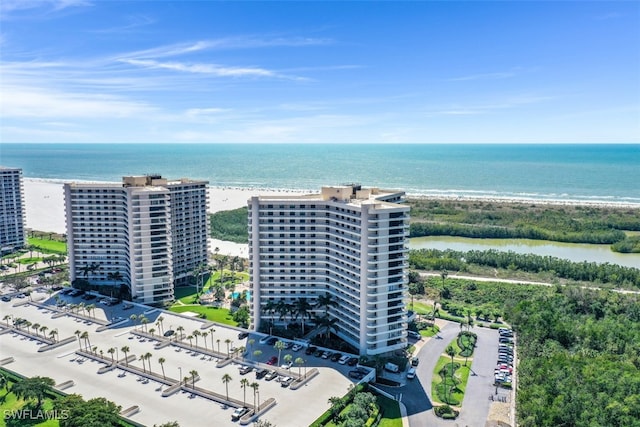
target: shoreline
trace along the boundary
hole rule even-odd
[[[26,227],[33,230],[66,234],[65,206],[63,188],[63,183],[73,181],[54,179],[32,178],[23,177],[26,214]],[[209,186],[209,213],[213,213],[245,207],[249,198],[256,195],[267,196],[295,196],[313,193],[317,193],[320,189],[310,190],[222,186]],[[455,201],[467,202],[478,201],[491,203],[534,204],[538,205],[585,206],[600,208],[640,209],[640,204],[601,201],[565,200],[546,200],[518,198],[448,195],[441,194],[437,195],[407,193],[408,199]],[[210,243],[211,250],[217,247],[222,254],[236,256],[247,256],[248,250],[247,245],[212,239]],[[75,182],[100,182],[76,180]]]

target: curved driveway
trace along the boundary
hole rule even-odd
[[[451,427],[455,425],[471,427],[484,427],[488,415],[491,402],[488,397],[494,394],[493,377],[498,351],[498,331],[487,328],[473,328],[473,332],[478,335],[478,339],[471,368],[473,373],[469,376],[461,413],[459,418],[454,421],[446,421],[436,417],[432,410],[431,385],[435,364],[448,345],[457,335],[460,330],[459,323],[446,322],[438,337],[431,338],[423,345],[418,354],[420,360],[415,379],[406,381],[406,385],[399,388],[384,388],[394,395],[402,393],[402,403],[406,406],[408,419],[411,427]],[[500,393],[504,395],[506,391],[501,389]]]

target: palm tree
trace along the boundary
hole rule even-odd
[[[302,357],[298,357],[295,359],[295,363],[298,365],[299,371],[299,377],[303,375],[301,375],[301,370],[303,363],[304,365],[304,360]],[[305,370],[306,372],[306,368],[305,366]]]
[[[442,270],[440,274],[441,278],[442,278],[443,286],[444,288],[446,278],[448,277],[448,272],[446,270]]]
[[[311,318],[311,311],[313,308],[306,298],[299,297],[295,302],[293,309],[293,313],[296,319],[300,316],[302,324],[302,333],[304,336],[304,323],[305,317]]]
[[[248,347],[248,351],[251,352],[254,344],[255,343],[255,339],[252,338],[247,341]]]
[[[324,313],[327,317],[330,306],[331,307],[336,307],[338,306],[338,302],[334,300],[332,295],[328,293],[319,296],[316,305],[317,308],[324,308]]]
[[[147,332],[147,325],[149,322],[148,318],[144,317],[146,316],[141,316],[140,321],[141,324],[144,329],[145,332]]]
[[[187,338],[188,339],[190,343],[190,347],[193,347],[193,343],[192,341],[194,337],[192,336],[194,335],[191,335],[187,336]]]
[[[56,337],[58,334],[58,328],[54,329],[49,332],[49,336],[51,337],[54,342],[56,342]]]
[[[334,333],[336,330],[335,326],[338,320],[338,319],[327,316],[323,316],[316,319],[318,326],[320,330],[324,330],[325,336],[325,342],[329,340],[330,333],[333,329]]]
[[[205,331],[200,334],[202,335],[205,347],[205,350],[208,351],[207,342],[207,340],[206,339],[209,334],[209,332]]]
[[[160,334],[164,334],[163,324],[164,318],[163,316],[159,316],[157,319],[156,324],[158,326],[160,333]]]
[[[232,341],[230,340],[232,339],[227,338],[225,341],[225,342],[227,346],[227,357],[229,357],[230,351],[230,345]]]
[[[5,388],[8,384],[8,381],[4,373],[0,372],[0,389],[1,389]],[[9,392],[9,390],[8,389],[5,393],[5,396],[2,398],[6,398],[6,396]]]
[[[287,314],[289,314],[291,310],[291,306],[283,300],[279,300],[276,304],[276,310],[279,314],[279,320],[282,320],[286,318]]]
[[[249,385],[249,380],[245,378],[244,378],[242,379],[241,379],[240,383],[244,393],[243,398],[243,407],[246,406],[246,389]]]
[[[41,325],[39,323],[35,323],[30,326],[34,329],[34,330],[36,334],[37,337],[39,337],[38,332],[38,330]]]
[[[158,360],[158,362],[161,366],[163,377],[166,381],[166,377],[164,368],[164,364],[166,360],[164,357],[160,357]]]
[[[152,373],[150,362],[150,361],[152,354],[148,352],[144,354],[144,358],[147,360],[148,366],[150,373]]]
[[[123,346],[121,349],[125,356],[125,363],[127,367],[128,365],[128,359],[127,354],[130,350],[128,346]]]
[[[192,334],[195,339],[196,343],[196,347],[198,347],[198,337],[202,335],[201,334],[199,330],[194,330]]]
[[[214,335],[215,329],[211,329],[210,334],[211,342],[212,346],[212,350],[213,352],[214,344]]]
[[[285,347],[286,346],[284,342],[280,340],[279,340],[275,343],[274,347],[277,351],[278,349],[278,364],[280,364],[280,360],[281,352]]]
[[[114,363],[114,359],[113,354],[115,353],[115,349],[116,348],[112,347],[107,350],[107,351],[111,356],[112,364]]]
[[[90,348],[91,344],[90,345],[89,335],[87,331],[84,331],[80,336],[85,342],[85,349],[86,349]]]
[[[196,370],[192,370],[189,372],[191,375],[192,385],[192,389],[196,390],[195,389],[195,380],[198,375],[198,372]]]
[[[95,304],[90,304],[85,307],[88,315],[95,318]],[[93,311],[94,312],[94,316],[91,316],[91,312]]]
[[[49,328],[45,325],[44,325],[40,327],[40,331],[43,335],[44,338],[46,335],[46,330]]]
[[[143,354],[138,357],[141,359],[143,366],[143,372],[146,373],[145,356],[144,354]]]
[[[138,316],[134,314],[133,313],[130,317],[130,319],[132,322],[134,326],[135,327],[137,319],[138,319]]]
[[[42,400],[46,397],[45,396],[56,383],[53,379],[46,377],[34,377],[32,378],[26,378],[13,384],[11,390],[18,398],[26,400],[35,398],[37,401],[36,410],[39,410],[42,404]]]
[[[180,333],[180,340],[184,339],[183,338],[184,327],[183,326],[179,326],[175,329]]]
[[[155,328],[151,328],[150,327],[149,332],[152,336],[153,337],[155,337],[155,332],[156,332]]]
[[[258,393],[259,385],[257,382],[254,382],[250,384],[250,387],[253,389],[254,393],[254,415],[256,412],[256,394]]]
[[[228,374],[224,374],[222,378],[222,382],[225,384],[226,388],[226,398],[227,402],[229,400],[228,389],[228,384],[232,379],[232,377]]]
[[[12,319],[12,315],[8,314],[4,316],[2,320],[6,322],[7,327],[9,327],[9,320]]]
[[[453,379],[454,367],[453,365],[454,361],[455,351],[453,347],[452,346],[448,346],[446,350],[447,356],[448,354],[451,358],[451,366],[450,368],[452,385],[449,388],[449,401],[450,399],[450,395],[452,387],[453,389],[453,385],[454,377]]]
[[[220,352],[220,341],[222,340],[218,339],[216,340],[217,346],[217,350],[219,354]]]

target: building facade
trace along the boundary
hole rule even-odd
[[[16,168],[12,168],[0,166],[0,253],[9,252],[26,245],[26,218],[23,181],[22,176],[22,169]]]
[[[86,183],[68,183],[64,185],[66,212],[68,253],[71,280],[84,279],[93,285],[116,286],[122,283],[129,287],[133,299],[140,303],[156,304],[172,300],[174,286],[187,283],[190,273],[196,266],[207,262],[208,208],[207,182],[184,179],[170,182],[158,175],[124,177],[122,184]]]
[[[249,260],[253,294],[252,307],[253,329],[260,329],[266,323],[284,323],[292,321],[315,323],[316,333],[322,329],[331,331],[359,350],[361,355],[386,354],[406,347],[407,311],[406,313],[409,221],[409,207],[403,204],[404,192],[362,188],[358,185],[323,187],[320,194],[301,196],[252,197],[248,202],[249,244]]]

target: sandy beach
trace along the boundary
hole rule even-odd
[[[63,181],[53,181],[41,179],[25,178],[24,183],[27,228],[40,231],[52,232],[61,234],[66,233]],[[287,195],[285,194],[295,195],[309,193],[305,191],[222,187],[209,187],[209,212],[213,213],[221,211],[236,209],[247,205],[247,201],[250,197],[258,195],[264,196]],[[234,256],[247,257],[247,245],[213,239],[209,242],[212,253],[217,247],[220,254]]]
[[[25,178],[24,182],[27,228],[35,230],[59,233],[66,233],[63,182],[41,179]],[[209,212],[213,213],[221,211],[236,209],[247,205],[247,200],[254,195],[269,196],[275,196],[307,194],[311,191],[228,187],[209,187]],[[487,202],[505,203],[550,204],[578,205],[640,208],[640,204],[628,204],[576,201],[554,201],[523,199],[479,198],[475,199],[450,196],[428,196],[408,194],[408,197],[450,200],[479,200]],[[247,258],[247,245],[212,239],[210,240],[210,248],[212,252],[218,247],[220,254]]]

